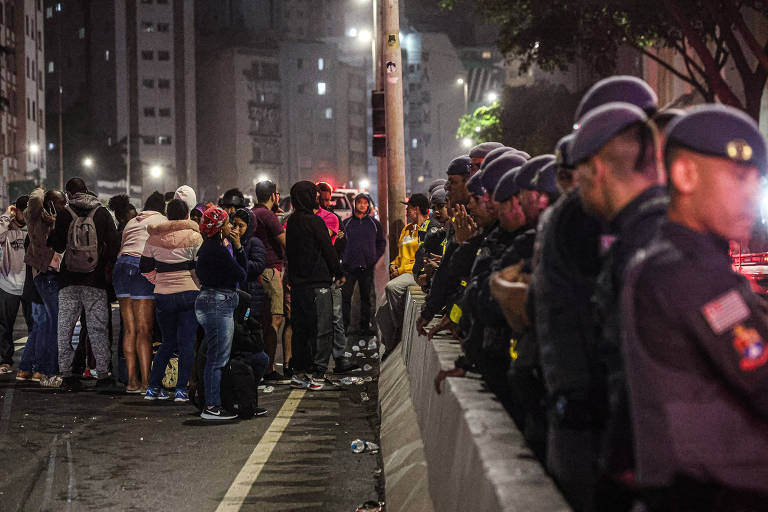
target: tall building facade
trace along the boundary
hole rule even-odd
[[[126,180],[130,180],[132,197],[144,198],[154,190],[173,190],[180,184],[195,185],[197,179],[194,34],[194,0],[117,0],[110,2],[94,0],[46,1],[46,21],[49,84],[47,98],[49,109],[47,144],[49,159],[63,162],[64,176],[83,175],[93,189],[103,196],[126,190]]]
[[[2,172],[0,184],[0,202],[4,207],[18,195],[29,192],[31,187],[46,178],[45,154],[42,150],[45,139],[45,79],[43,71],[44,55],[43,3],[36,0],[7,0],[0,2],[0,88],[0,153],[2,157]]]

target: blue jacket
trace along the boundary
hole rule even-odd
[[[342,258],[342,262],[345,269],[368,268],[374,267],[386,250],[386,236],[379,221],[367,214],[361,219],[353,215],[342,222],[341,229],[345,234],[346,244]],[[370,198],[364,194],[359,194],[355,199],[365,197],[372,204]]]

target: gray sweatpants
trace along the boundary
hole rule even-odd
[[[75,326],[84,309],[91,346],[96,362],[96,369],[100,378],[107,377],[109,369],[110,348],[107,336],[108,307],[106,290],[87,286],[67,286],[59,291],[58,342],[59,367],[64,377],[73,376],[72,366],[74,350],[71,342]]]
[[[385,288],[384,294],[384,298],[376,313],[376,320],[382,337],[381,342],[389,351],[393,350],[400,341],[401,335],[401,330],[404,319],[405,302],[408,288],[417,284],[414,279],[413,274],[408,273],[400,275],[389,281]]]

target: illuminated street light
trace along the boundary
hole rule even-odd
[[[162,175],[163,171],[162,167],[159,165],[153,165],[150,169],[150,173],[151,177],[155,178],[159,178]]]
[[[368,29],[364,29],[359,31],[358,38],[361,42],[366,43],[370,42],[372,37],[371,33]]]
[[[464,79],[462,78],[458,78],[456,81],[457,85],[462,86],[460,85],[464,85]]]
[[[370,185],[370,181],[367,179],[361,179],[359,182],[360,188],[364,190],[368,189],[368,188]]]
[[[86,157],[82,159],[82,164],[84,167],[89,169],[93,167],[94,163],[93,159],[90,157]]]
[[[35,155],[39,153],[40,151],[40,146],[36,143],[31,143],[28,148],[29,153]]]
[[[481,128],[482,127],[478,126],[473,130],[477,133],[480,133],[481,132]]]
[[[469,148],[473,146],[473,144],[474,144],[472,139],[468,137],[466,137],[462,139],[462,146],[465,148]]]
[[[498,99],[498,94],[495,92],[494,91],[490,91],[487,95],[487,100],[492,103],[497,101]]]
[[[348,37],[353,38],[358,37],[358,29],[355,27],[351,27],[353,28],[348,29],[347,34]]]
[[[258,182],[267,181],[269,180],[269,177],[265,174],[261,174],[258,178]]]

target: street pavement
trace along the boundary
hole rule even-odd
[[[357,438],[378,442],[377,382],[378,362],[373,351],[367,350],[355,362],[373,365],[370,371],[353,374],[360,377],[371,376],[372,380],[360,384],[334,386],[319,392],[291,390],[290,386],[275,386],[273,393],[260,392],[260,405],[270,410],[267,416],[243,421],[212,423],[201,420],[192,405],[177,405],[170,401],[147,401],[136,395],[105,396],[90,389],[80,393],[61,393],[40,387],[35,383],[15,382],[13,374],[0,377],[0,456],[4,467],[0,485],[0,511],[154,510],[185,511],[245,510],[260,511],[352,511],[364,501],[385,499],[380,453],[352,453],[349,442]],[[21,345],[14,360],[20,359]]]

